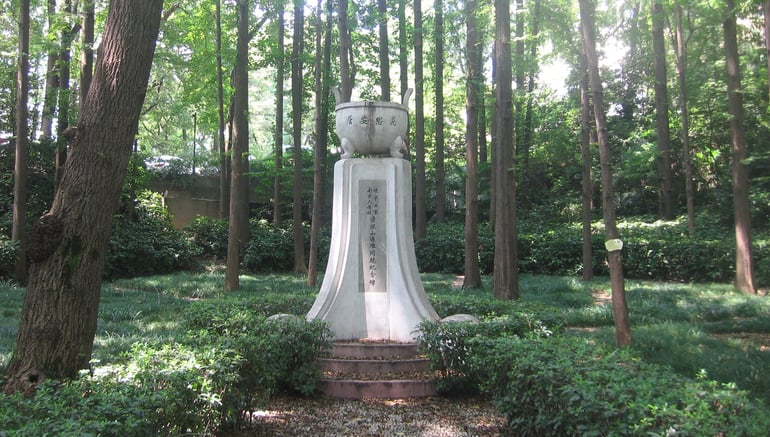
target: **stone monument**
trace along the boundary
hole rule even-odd
[[[336,340],[368,339],[406,342],[415,341],[419,324],[425,320],[438,320],[438,316],[428,301],[417,268],[414,247],[412,224],[411,164],[402,158],[408,127],[408,101],[411,89],[403,97],[402,103],[372,101],[340,103],[340,90],[335,88],[336,108],[336,131],[341,140],[341,158],[334,166],[332,234],[328,264],[319,293],[306,318],[328,321]],[[355,152],[365,157],[354,158]]]

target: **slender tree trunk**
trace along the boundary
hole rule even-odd
[[[510,17],[510,0],[495,0],[495,23],[496,41],[495,48],[496,70],[495,81],[497,85],[496,92],[495,128],[496,132],[495,151],[493,156],[495,177],[495,242],[493,292],[497,299],[519,299],[515,204],[516,194],[515,178],[512,159],[513,152],[512,73]]]
[[[583,237],[582,248],[582,280],[587,281],[593,280],[592,229],[592,185],[591,120],[591,109],[588,68],[585,53],[582,53],[580,59],[581,75],[580,84],[581,106],[581,147],[582,169],[582,233]]]
[[[389,38],[388,29],[388,8],[386,0],[377,0],[377,4],[379,24],[379,53],[380,71],[381,101],[391,101],[390,90],[391,87],[390,74]]]
[[[30,0],[21,0],[19,4],[20,9],[19,18],[19,33],[17,79],[17,89],[15,131],[16,139],[14,177],[14,192],[12,226],[12,240],[18,242],[19,246],[17,251],[14,272],[17,281],[24,282],[27,277],[26,231],[27,199],[27,170],[29,134],[28,118],[29,79],[30,12]]]
[[[478,225],[478,136],[479,91],[482,81],[481,48],[478,33],[478,27],[476,15],[477,4],[476,0],[467,0],[465,4],[466,34],[467,77],[466,82],[466,165],[467,169],[465,191],[466,202],[465,219],[464,276],[463,288],[480,288],[481,282],[478,255],[479,250]]]
[[[692,160],[692,153],[690,144],[689,131],[688,96],[687,92],[686,71],[686,42],[684,36],[682,21],[682,7],[677,5],[675,12],[676,16],[676,59],[679,91],[682,143],[683,150],[682,150],[685,178],[685,184],[687,211],[688,232],[691,237],[695,236],[695,201],[694,172]]]
[[[445,179],[446,175],[445,168],[444,149],[445,145],[444,130],[444,93],[443,89],[444,73],[444,54],[443,41],[444,37],[443,20],[443,0],[434,0],[434,21],[435,25],[434,30],[435,52],[435,131],[435,188],[436,192],[435,199],[435,218],[437,222],[444,222],[446,219],[446,204],[447,192]]]
[[[65,132],[70,127],[70,116],[71,94],[70,82],[71,58],[71,46],[73,41],[80,29],[80,25],[78,24],[72,28],[63,30],[61,36],[61,45],[58,57],[59,67],[59,73],[58,96],[57,100],[58,106],[58,119],[55,162],[55,180],[57,187],[61,180],[67,157],[68,151],[68,141]],[[64,13],[68,14],[72,13],[72,6],[70,1],[66,1],[63,10]]]
[[[659,215],[661,219],[670,220],[674,218],[673,203],[673,174],[670,149],[668,89],[664,31],[665,18],[661,1],[654,1],[652,6],[654,66],[655,86],[655,104],[657,148],[657,163],[659,182]]]
[[[293,34],[291,66],[292,70],[292,115],[294,172],[293,185],[293,221],[292,225],[294,245],[294,273],[306,274],[308,270],[305,260],[303,231],[302,226],[302,138],[302,125],[303,65],[302,60],[304,24],[304,2],[300,0],[294,0],[294,30]]]
[[[216,10],[215,14],[216,28],[216,52],[217,72],[216,76],[217,82],[217,104],[218,126],[218,138],[217,142],[219,153],[220,181],[219,192],[219,214],[220,218],[225,218],[229,216],[230,200],[230,168],[229,164],[227,143],[225,137],[226,124],[224,106],[224,85],[222,57],[222,27],[221,6],[222,0],[216,0]]]
[[[315,130],[314,153],[313,199],[311,227],[310,251],[308,265],[308,286],[313,287],[317,286],[318,268],[318,243],[321,226],[323,222],[323,208],[325,196],[326,162],[328,114],[327,108],[328,104],[329,86],[328,73],[330,69],[331,23],[330,24],[331,11],[327,10],[327,20],[325,28],[321,13],[322,9],[322,0],[318,0],[317,8],[318,12],[316,26],[316,44],[315,87],[317,91],[315,99]],[[332,2],[327,0],[327,6]]]
[[[80,369],[88,368],[96,330],[100,291],[106,250],[112,229],[113,216],[117,208],[147,87],[161,15],[162,0],[112,0],[106,21],[96,69],[85,107],[75,133],[71,138],[71,152],[64,175],[50,210],[35,226],[30,235],[30,277],[25,296],[14,353],[6,372],[9,378],[5,387],[6,392],[29,391],[44,378],[74,378]]]
[[[40,140],[51,140],[53,137],[53,120],[56,114],[56,106],[59,80],[58,73],[59,66],[58,61],[58,49],[51,47],[47,53],[47,59],[46,78],[41,113]],[[46,0],[48,24],[49,29],[53,29],[55,25],[54,21],[56,14],[56,0]]]
[[[342,102],[349,102],[352,96],[353,80],[350,63],[350,55],[352,48],[351,36],[349,31],[348,0],[339,0],[338,21],[340,60],[340,75],[341,77],[340,88],[342,96]]]
[[[231,195],[228,234],[228,245],[224,288],[228,291],[234,291],[239,289],[240,259],[243,248],[247,242],[244,238],[247,234],[248,218],[244,219],[244,209],[248,214],[247,174],[248,170],[248,65],[249,21],[249,2],[245,0],[239,0],[237,4],[238,12],[236,62],[233,75],[234,79],[233,119],[232,126],[233,134],[231,160]]]
[[[736,275],[735,284],[737,289],[744,293],[752,294],[756,293],[753,274],[752,245],[748,171],[745,162],[748,155],[744,126],[744,114],[737,39],[735,7],[734,0],[727,0],[727,17],[723,23],[726,58],[728,93],[728,108],[730,115],[730,127],[732,139],[732,155],[731,159],[734,205],[734,213],[736,244]]]
[[[529,208],[530,200],[530,172],[529,165],[533,134],[533,107],[535,83],[537,70],[537,63],[538,41],[540,17],[540,0],[535,0],[532,15],[532,31],[529,52],[527,79],[527,88],[526,103],[523,127],[523,137],[521,141],[522,150],[520,168],[522,172],[521,178],[522,182],[522,187],[519,191],[519,197],[521,200],[522,208]]]
[[[406,0],[398,0],[398,40],[399,50],[400,94],[403,98],[408,88],[408,45],[406,23]]]
[[[284,119],[284,78],[285,74],[284,47],[285,23],[283,2],[280,2],[277,13],[277,24],[278,30],[277,34],[278,56],[276,64],[276,112],[275,117],[274,150],[275,158],[274,162],[273,205],[273,223],[278,226],[282,221],[282,217],[283,209],[281,200],[283,167],[283,141]]]
[[[83,4],[82,33],[82,41],[80,69],[80,95],[79,99],[80,105],[80,113],[85,106],[87,96],[93,76],[93,69],[94,57],[93,50],[95,26],[95,11],[94,0],[86,0]]]
[[[524,25],[525,17],[524,0],[515,0],[515,37],[513,65],[513,71],[515,83],[514,98],[513,102],[514,108],[513,124],[514,154],[517,165],[517,176],[518,180],[514,182],[517,186],[517,197],[521,202],[524,209],[528,208],[528,195],[527,169],[522,166],[525,162],[524,153],[524,136],[523,132],[524,126],[524,117],[523,102],[527,98],[525,90],[525,47],[524,42],[525,38]]]
[[[415,88],[415,135],[414,139],[415,161],[415,239],[420,240],[426,237],[426,223],[427,219],[426,194],[425,131],[424,102],[423,50],[423,21],[421,0],[414,0],[414,26]]]
[[[767,60],[768,74],[768,89],[770,92],[770,0],[765,0],[763,5],[764,19],[764,29],[766,56]]]
[[[616,334],[616,344],[621,347],[630,345],[632,340],[624,287],[623,267],[621,253],[621,248],[615,214],[612,172],[610,161],[610,151],[607,126],[604,109],[602,84],[598,66],[598,58],[595,47],[594,14],[594,6],[591,0],[579,0],[581,26],[585,53],[587,59],[596,128],[599,145],[602,186],[602,201],[612,294],[613,310]]]

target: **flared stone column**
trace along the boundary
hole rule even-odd
[[[340,160],[335,164],[332,233],[328,264],[321,289],[306,319],[320,319],[328,321],[336,339],[378,339],[396,341],[414,341],[419,323],[425,320],[437,320],[438,316],[428,301],[417,270],[412,229],[411,165],[408,161],[396,158],[360,158]]]

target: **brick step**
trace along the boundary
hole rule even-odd
[[[319,358],[319,363],[325,376],[318,381],[318,387],[321,392],[332,397],[352,399],[379,398],[405,398],[435,396],[437,391],[435,383],[429,370],[430,361],[426,358],[419,356],[418,346],[414,343],[354,342],[336,342],[328,352],[327,357]]]

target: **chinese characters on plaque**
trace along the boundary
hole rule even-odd
[[[387,292],[387,253],[386,249],[387,239],[385,219],[386,184],[384,180],[361,180],[359,196],[361,203],[361,211],[362,217],[360,230],[361,234],[364,292]]]

